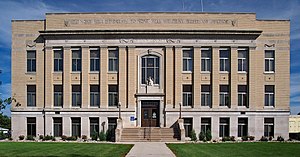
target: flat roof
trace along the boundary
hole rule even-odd
[[[130,12],[68,12],[54,13],[56,12],[50,13],[46,13],[46,15],[51,15],[72,14],[255,14],[257,13],[251,12],[175,12],[177,11],[171,12],[173,11],[167,12],[138,12],[134,12],[128,11]]]

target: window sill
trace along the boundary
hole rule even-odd
[[[101,72],[99,71],[90,71],[89,74],[99,74]]]
[[[245,71],[238,71],[238,74],[247,74],[247,72]]]
[[[53,74],[63,74],[63,71],[53,71]]]
[[[192,106],[182,106],[182,108],[192,108]]]
[[[101,108],[98,106],[90,106],[90,108],[96,109],[97,108]]]
[[[208,106],[200,106],[200,108],[210,109],[212,107]]]
[[[182,71],[183,74],[192,74],[194,72],[190,71]]]
[[[264,106],[264,109],[274,109],[276,107],[272,106]]]
[[[273,71],[265,71],[264,74],[275,74],[275,72]]]
[[[201,74],[211,74],[211,72],[209,71],[201,71]]]
[[[60,106],[55,106],[52,108],[56,109],[60,109],[64,107]]]
[[[29,75],[36,75],[36,72],[27,72],[24,74]]]
[[[118,71],[109,71],[106,73],[111,74],[118,74]]]
[[[227,109],[231,107],[227,106],[220,106],[219,104],[219,108],[222,108]]]
[[[245,106],[237,106],[237,108],[240,108],[245,109],[249,107]]]
[[[72,108],[76,108],[77,109],[82,108],[77,106],[72,106]]]
[[[72,71],[71,74],[81,74],[81,71]]]
[[[223,74],[229,74],[231,72],[225,71],[221,71],[218,73]]]

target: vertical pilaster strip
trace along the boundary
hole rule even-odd
[[[108,106],[108,73],[107,75],[108,69],[108,48],[106,47],[101,47],[100,52],[100,68],[101,66],[100,73],[100,91],[101,95],[100,100],[100,107],[103,108],[107,108]]]
[[[219,75],[219,48],[213,47],[212,50],[212,79],[211,77],[212,83],[212,108],[218,108],[219,106]]]
[[[231,98],[230,100],[231,108],[237,108],[237,94],[238,72],[238,64],[237,57],[238,59],[237,47],[231,47],[230,58],[230,89],[230,93],[229,97]]]
[[[174,84],[174,65],[173,52],[173,48],[169,46],[170,47],[166,47],[165,56],[165,68],[164,68],[166,72],[165,77],[165,88],[166,100],[165,105],[166,103],[166,108],[171,108],[175,105],[174,102],[173,96]]]
[[[36,65],[37,63],[36,70],[37,68],[36,77],[36,84],[37,92],[36,90],[37,98],[37,106],[43,108],[44,106],[44,97],[45,99],[44,90],[44,57],[43,45],[41,44],[37,44],[37,60]]]
[[[256,109],[257,105],[256,88],[256,72],[257,74],[256,67],[256,58],[255,56],[257,52],[255,49],[256,48],[249,48],[248,61],[248,70],[247,74],[248,78],[247,79],[248,89],[249,95],[248,93],[249,99],[249,108],[252,109]]]
[[[137,58],[135,50],[135,47],[128,47],[128,91],[127,89],[128,95],[128,108],[134,108],[136,105],[135,98],[137,83]]]
[[[64,47],[63,58],[64,65],[63,66],[63,103],[64,101],[63,106],[65,108],[71,108],[71,92],[72,94],[71,87],[71,81],[70,83],[71,77],[71,67],[72,53],[70,47]]]
[[[121,108],[126,108],[127,105],[125,104],[127,103],[126,100],[127,100],[126,98],[127,84],[126,86],[127,80],[127,65],[126,67],[127,61],[127,54],[126,47],[119,47],[119,69],[118,76],[119,94],[119,102],[121,102]]]
[[[182,102],[182,47],[180,46],[176,46],[175,49],[175,68],[174,66],[175,72],[174,78],[175,82],[175,108],[179,108],[179,103]]]
[[[194,47],[193,60],[194,58],[193,65],[194,63],[193,72],[193,91],[194,103],[193,107],[196,108],[200,108],[201,104],[201,51],[200,47]]]
[[[89,53],[89,47],[87,46],[83,46],[81,47],[82,61],[81,79],[81,83],[82,103],[82,108],[88,108],[89,106],[89,88],[89,68],[90,68],[88,63],[89,63],[90,54]]]
[[[46,105],[45,103],[45,108],[51,108],[53,105],[53,96],[52,92],[53,86],[52,82],[53,76],[52,77],[53,61],[53,54],[52,47],[46,47],[46,49],[45,54],[46,52],[45,69],[45,99]]]

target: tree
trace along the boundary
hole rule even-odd
[[[6,107],[7,106],[11,104],[13,100],[14,102],[15,100],[16,99],[9,97],[11,98],[8,98],[4,100],[3,101],[0,97],[0,115],[4,114],[3,113],[3,111]]]
[[[5,115],[0,114],[0,127],[5,128],[10,130],[11,128],[11,121],[10,117],[9,117]]]

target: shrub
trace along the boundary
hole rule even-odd
[[[91,137],[93,141],[94,140],[97,141],[98,137],[98,133],[94,131]]]
[[[52,141],[56,141],[56,138],[54,137],[53,136]]]
[[[230,141],[236,141],[235,138],[235,136],[231,136],[230,139]]]
[[[214,144],[216,141],[217,140],[213,140]]]
[[[205,134],[202,132],[200,132],[199,135],[199,140],[204,141],[206,138]]]
[[[262,136],[260,140],[261,141],[268,141],[268,138],[264,136]]]
[[[67,137],[66,140],[69,141],[76,141],[77,139],[77,137],[75,136],[69,136],[71,137]]]
[[[25,136],[24,135],[20,135],[19,138],[19,140],[24,140]]]
[[[256,138],[254,136],[249,136],[250,141],[252,141]]]
[[[191,129],[190,136],[190,137],[192,141],[196,141],[197,139],[197,138],[194,128],[192,131]]]
[[[248,136],[242,136],[242,141],[248,141]]]
[[[43,140],[44,141],[53,140],[55,138],[52,136],[46,135]]]
[[[281,141],[280,142],[284,141],[284,138],[282,136],[278,136],[277,139],[277,141]]]
[[[44,136],[43,135],[39,135],[39,139],[42,140],[44,139]]]
[[[99,140],[101,141],[105,141],[106,139],[106,133],[103,131],[102,130],[99,134]]]
[[[209,128],[206,132],[206,136],[205,134],[206,138],[206,140],[209,141],[211,141],[212,137],[210,129]]]
[[[9,137],[9,140],[12,141],[14,139],[11,137]]]
[[[87,136],[86,135],[82,135],[82,138],[85,142],[87,140]]]
[[[64,142],[67,138],[67,136],[63,135],[62,134],[61,138]]]
[[[269,141],[272,141],[273,139],[273,137],[271,136],[269,136]]]
[[[27,140],[34,140],[34,137],[30,135],[28,135],[26,139]]]
[[[0,135],[0,140],[6,139],[7,137],[1,130]]]
[[[226,136],[224,137],[222,137],[222,141],[225,142],[226,141],[230,141],[232,139],[230,137]]]

